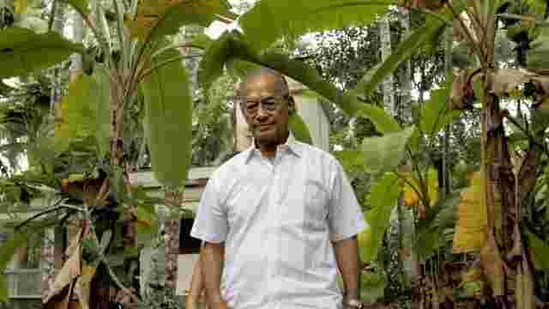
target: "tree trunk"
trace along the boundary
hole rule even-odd
[[[84,36],[85,32],[84,23],[79,13],[74,10],[71,15],[72,33],[72,41],[76,43],[82,43]],[[82,72],[83,68],[82,56],[78,53],[74,53],[76,54],[71,55],[71,65],[69,69],[70,75],[70,80],[73,80],[79,72]]]
[[[515,182],[507,142],[504,131],[502,115],[499,104],[499,98],[491,92],[490,70],[486,67],[483,71],[483,80],[482,139],[482,166],[484,178],[484,189],[488,218],[488,238],[481,253],[484,269],[492,286],[494,296],[500,307],[506,308],[510,306],[506,298],[510,295],[508,281],[514,276],[508,271],[504,271],[505,256],[511,252],[513,243],[513,231],[516,217],[515,206]]]
[[[388,15],[384,15],[380,20],[379,25],[379,29],[381,45],[381,56],[382,62],[386,60],[392,53],[390,27],[389,22]],[[382,83],[382,87],[384,107],[387,112],[388,112],[395,117],[397,113],[395,104],[394,93],[394,79],[392,74],[389,74],[386,79]]]

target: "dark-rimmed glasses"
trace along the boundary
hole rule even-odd
[[[259,99],[247,98],[241,98],[241,106],[243,110],[247,115],[251,116],[255,116],[259,109],[260,105],[263,110],[271,113],[277,110],[289,97],[289,94],[284,96],[273,96]]]

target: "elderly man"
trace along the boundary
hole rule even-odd
[[[339,162],[327,152],[294,140],[288,129],[288,117],[295,112],[295,104],[285,80],[279,73],[265,68],[249,73],[241,85],[238,95],[242,110],[254,138],[252,147],[230,159],[215,171],[205,188],[190,235],[204,241],[201,256],[202,271],[208,306],[213,309],[223,308],[246,309],[280,308],[285,309],[311,308],[320,309],[361,308],[358,298],[359,259],[356,236],[366,225],[356,198]],[[339,288],[337,282],[338,268],[343,278],[343,294]]]

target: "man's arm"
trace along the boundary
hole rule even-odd
[[[224,243],[212,243],[206,242],[202,248],[201,259],[202,276],[204,284],[208,307],[214,309],[225,309],[229,307],[223,299],[221,294],[220,287],[221,275],[223,266],[224,252]]]
[[[204,285],[202,277],[202,272],[201,261],[199,260],[194,264],[193,269],[192,276],[191,280],[190,289],[186,298],[185,307],[187,309],[193,309],[197,308],[197,303],[200,298],[204,293]]]
[[[339,270],[343,278],[344,290],[344,304],[347,304],[348,300],[355,299],[359,299],[359,282],[360,266],[358,252],[358,244],[357,237],[353,236],[339,241],[333,242],[334,251]]]

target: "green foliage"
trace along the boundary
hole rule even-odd
[[[202,87],[206,89],[210,86],[212,82],[222,74],[224,65],[232,59],[238,59],[258,65],[264,66],[278,71],[300,82],[304,85],[313,90],[332,102],[337,102],[338,92],[336,88],[328,82],[322,79],[320,75],[313,69],[301,61],[291,59],[285,55],[273,52],[268,52],[260,54],[255,51],[250,44],[246,42],[242,36],[235,32],[229,33],[227,32],[209,46],[205,53],[200,65],[199,76],[199,81]]]
[[[417,223],[416,228],[416,233],[414,239],[414,252],[423,259],[427,259],[439,249],[444,246],[449,249],[452,244],[454,227],[457,219],[457,206],[460,200],[460,193],[454,193],[447,196],[442,200],[438,201],[433,207],[427,209],[425,218]]]
[[[173,62],[155,69],[141,84],[145,102],[146,137],[151,156],[152,168],[156,179],[165,186],[177,188],[183,185],[186,178],[191,159],[192,107],[188,77],[185,69],[179,62]],[[154,64],[179,56],[178,50],[165,51],[161,56],[156,58]]]
[[[419,127],[422,133],[431,136],[437,134],[453,120],[455,119],[455,116],[460,114],[460,111],[449,111],[447,107],[451,88],[446,83],[446,85],[431,92],[431,97],[425,104],[419,123]]]
[[[22,76],[48,67],[58,63],[66,59],[74,52],[82,52],[82,46],[71,42],[65,39],[57,32],[50,32],[43,34],[37,34],[28,29],[13,27],[0,31],[0,78],[5,78],[15,76]]]
[[[256,47],[261,50],[270,46],[275,40],[285,37],[297,37],[308,32],[336,29],[352,25],[365,25],[371,23],[391,5],[396,2],[388,0],[376,1],[326,0],[310,0],[302,1],[278,0],[262,0],[240,18],[240,24],[245,34]],[[269,26],[265,26],[265,21],[268,21]]]
[[[383,134],[394,133],[402,130],[396,119],[387,113],[383,108],[376,106],[368,104],[362,104],[357,107],[357,109],[352,115],[359,117],[364,117],[369,119],[374,125],[377,131]]]
[[[299,114],[295,113],[289,117],[289,128],[292,133],[297,140],[305,143],[312,144],[312,138],[309,131],[307,124],[304,121]]]
[[[199,82],[204,89],[208,89],[213,81],[221,75],[225,64],[235,60],[241,60],[252,64],[264,66],[280,72],[304,85],[340,107],[348,114],[358,117],[366,117],[374,122],[376,128],[382,132],[396,132],[401,128],[394,118],[385,113],[381,108],[359,102],[353,94],[342,95],[333,85],[322,78],[316,70],[301,61],[291,59],[287,56],[279,53],[273,52],[258,53],[247,43],[246,39],[237,33],[224,33],[218,40],[210,44],[200,64],[199,75]],[[254,66],[240,64],[237,70],[246,71]]]
[[[385,275],[380,271],[373,272],[367,271],[362,271],[360,277],[360,297],[361,301],[367,302],[374,302],[380,299],[384,296],[384,290],[386,283]]]
[[[549,256],[549,244],[545,241],[541,239],[533,233],[527,230],[526,233],[526,237],[528,241],[529,245],[528,247],[530,252],[531,257],[535,267],[538,270],[549,270],[549,261],[547,257]]]
[[[72,81],[66,94],[61,103],[62,107],[62,121],[57,133],[63,150],[67,148],[70,142],[76,140],[88,137],[92,137],[96,142],[97,148],[97,152],[100,156],[104,156],[109,150],[110,134],[110,112],[111,88],[110,79],[103,66],[98,65],[91,76],[81,73]]]
[[[193,112],[193,121],[192,166],[206,166],[215,164],[216,160],[224,158],[228,154],[233,151],[234,142],[233,144],[232,115],[233,111],[228,104],[228,97],[234,95],[235,91],[236,78],[230,74],[224,74],[221,78],[217,79],[207,91],[202,91],[199,98],[196,102]]]
[[[549,53],[549,26],[545,26],[541,31],[540,35],[532,42],[530,44],[530,49],[528,55],[528,69],[533,71],[542,72],[545,74],[549,72],[549,61],[547,56]]]
[[[411,126],[399,132],[384,134],[386,135],[367,138],[363,140],[361,149],[364,157],[364,161],[366,165],[366,170],[371,173],[382,173],[393,170],[400,164],[405,151],[405,147],[415,127]]]
[[[127,20],[126,23],[130,31],[130,35],[146,41],[155,41],[163,38],[167,35],[175,34],[182,25],[196,24],[206,27],[216,19],[216,15],[235,17],[229,10],[227,2],[222,0],[191,0],[171,2],[160,0],[142,0],[137,7],[137,14],[133,20]]]
[[[399,65],[416,53],[439,28],[444,25],[442,21],[431,16],[424,25],[417,29],[401,42],[399,45],[387,59],[364,76],[355,88],[357,94],[371,94],[375,89],[383,80],[383,79],[396,70]]]
[[[400,188],[397,176],[392,173],[386,173],[377,181],[372,185],[370,193],[368,197],[368,203],[372,208],[366,212],[366,220],[369,225],[371,241],[368,248],[360,248],[365,261],[373,261],[377,259],[379,248],[382,243],[383,236],[390,223],[390,216],[393,209],[397,204],[398,199],[400,195]]]

